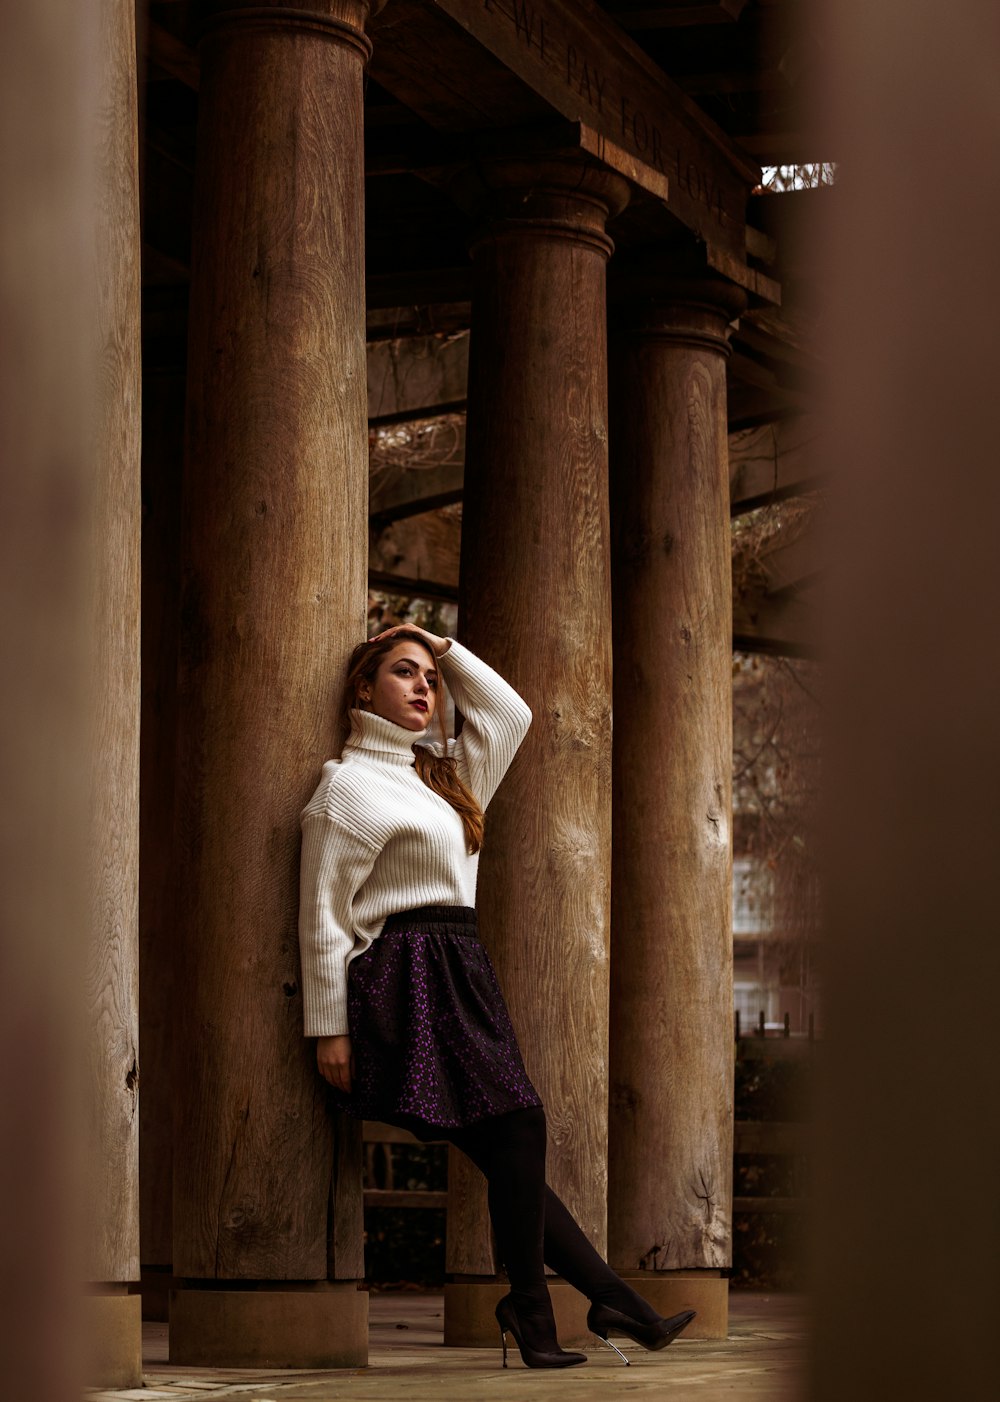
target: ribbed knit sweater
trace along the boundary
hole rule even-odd
[[[370,947],[390,914],[425,905],[475,906],[478,854],[468,853],[460,814],[419,779],[414,764],[414,745],[424,743],[440,755],[442,744],[426,742],[427,730],[411,731],[371,712],[353,710],[351,733],[339,760],[326,761],[318,787],[301,814],[302,842],[300,873],[299,935],[306,1036],[347,1034],[347,965]],[[437,660],[438,668],[466,722],[458,739],[449,744],[459,775],[485,811],[530,724],[531,711],[514,690],[490,667],[452,639],[448,648]]]

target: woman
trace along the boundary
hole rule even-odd
[[[542,1102],[524,1067],[494,970],[477,934],[474,907],[483,814],[531,723],[529,708],[499,675],[456,641],[403,625],[358,646],[350,658],[343,709],[351,730],[340,760],[324,763],[320,784],[300,817],[303,833],[299,922],[306,1035],[317,1037],[317,1062],[340,1110],[405,1127],[423,1139],[446,1138],[466,1153],[487,1178],[490,1217],[512,1290],[496,1306],[504,1361],[509,1330],[530,1367],[564,1367],[585,1362],[585,1355],[560,1350],[544,1270],[545,1262],[592,1301],[587,1324],[604,1341],[612,1328],[654,1349],[666,1346],[695,1316],[691,1310],[664,1320],[604,1262],[545,1180],[546,1121]],[[444,677],[465,720],[461,736],[449,745],[443,730],[440,678]],[[441,740],[427,740],[437,714]]]

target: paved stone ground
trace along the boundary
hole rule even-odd
[[[87,1402],[180,1402],[190,1399],[239,1399],[243,1402],[401,1402],[481,1402],[550,1402],[555,1398],[599,1402],[662,1397],[672,1402],[799,1402],[804,1395],[803,1372],[807,1320],[805,1303],[801,1296],[734,1292],[730,1301],[730,1337],[725,1341],[679,1339],[662,1353],[649,1353],[627,1340],[616,1340],[633,1361],[628,1369],[604,1347],[595,1344],[586,1364],[564,1371],[526,1370],[516,1351],[507,1372],[501,1369],[499,1344],[494,1350],[443,1348],[441,1295],[372,1294],[370,1304],[370,1363],[367,1369],[331,1371],[249,1371],[184,1367],[167,1363],[167,1325],[144,1324],[144,1388],[124,1391],[87,1391]]]

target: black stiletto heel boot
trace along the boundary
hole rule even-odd
[[[537,1336],[533,1344],[526,1340],[524,1322],[519,1319],[511,1296],[507,1295],[499,1301],[495,1313],[500,1329],[503,1360],[502,1367],[507,1368],[507,1352],[506,1335],[508,1331],[513,1334],[524,1363],[528,1368],[557,1368],[573,1366],[587,1362],[585,1354],[561,1350],[554,1340],[543,1340]],[[532,1332],[530,1323],[527,1332]]]
[[[652,1323],[643,1323],[606,1305],[593,1303],[587,1314],[587,1327],[604,1343],[615,1350],[628,1366],[629,1360],[608,1338],[609,1330],[626,1335],[650,1350],[659,1350],[671,1343],[696,1316],[696,1310],[683,1311],[668,1318],[662,1318]]]

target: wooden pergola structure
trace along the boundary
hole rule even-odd
[[[787,307],[803,271],[781,264],[786,200],[757,193],[761,165],[817,158],[797,120],[796,81],[805,60],[787,32],[792,0],[440,0],[148,3],[105,0],[108,182],[105,343],[118,371],[107,405],[106,729],[113,738],[100,927],[102,1020],[100,1245],[91,1264],[108,1380],[138,1378],[138,1282],[169,1287],[172,1358],[218,1364],[360,1365],[367,1357],[358,1126],[333,1118],[302,1032],[296,938],[298,813],[337,742],[334,706],[342,664],[365,627],[369,520],[463,501],[459,630],[531,703],[535,723],[493,807],[480,878],[481,923],[550,1122],[549,1177],[603,1251],[665,1313],[693,1304],[703,1334],[724,1336],[731,1234],[732,1064],[731,656],[733,645],[799,651],[810,560],[785,558],[760,605],[733,620],[730,515],[814,483],[797,416],[808,409],[813,363]],[[481,1186],[457,1159],[450,1174],[446,1339],[461,1344],[492,1338],[492,1306],[499,1293]],[[464,413],[464,460],[368,501],[368,426],[447,413]],[[580,1334],[582,1301],[553,1286],[567,1338]],[[537,600],[558,594],[558,625],[538,627]],[[733,470],[728,444],[735,433],[746,452]]]

